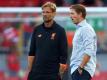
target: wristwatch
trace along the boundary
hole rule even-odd
[[[79,74],[81,75],[83,71],[84,68],[83,68],[79,66],[78,69]]]
[[[85,69],[79,66],[78,69],[80,70],[82,70]]]

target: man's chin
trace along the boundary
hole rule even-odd
[[[44,20],[45,23],[48,23],[52,21],[53,20]]]
[[[74,24],[78,24],[78,23],[73,21]]]

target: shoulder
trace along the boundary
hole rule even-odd
[[[42,24],[41,24],[39,25],[34,26],[34,28],[33,32],[36,32],[38,29],[39,31],[42,26]]]
[[[57,23],[55,23],[56,27],[56,30],[58,30],[58,32],[64,32],[65,31],[64,27],[60,25]]]
[[[90,25],[88,25],[81,28],[81,30],[82,35],[83,35],[87,37],[90,36],[88,37],[92,37],[96,35],[96,34],[92,26]]]
[[[83,25],[80,29],[82,32],[89,32],[94,30],[92,26],[89,24],[87,23]]]

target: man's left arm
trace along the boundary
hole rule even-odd
[[[84,55],[81,63],[78,69],[81,74],[82,72],[82,70],[86,65],[89,61],[92,56],[93,55],[94,55],[95,50],[96,52],[96,37],[92,32],[88,30],[87,33],[83,34],[83,38],[82,36],[83,40],[84,51]]]
[[[61,34],[60,37],[60,43],[59,41],[60,45],[60,56],[61,54],[60,59],[60,70],[62,73],[66,71],[68,66],[67,64],[67,60],[68,48],[67,39],[65,30],[63,29]]]
[[[91,56],[87,55],[89,54],[84,54],[83,60],[82,61],[79,67],[78,68],[79,73],[82,74],[82,71],[87,63],[89,62]]]

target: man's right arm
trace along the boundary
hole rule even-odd
[[[35,56],[28,56],[28,70],[31,71],[33,61]]]
[[[30,48],[28,56],[28,70],[30,71],[32,67],[35,56],[36,50],[36,43],[35,34],[35,30],[32,35],[31,40]]]

